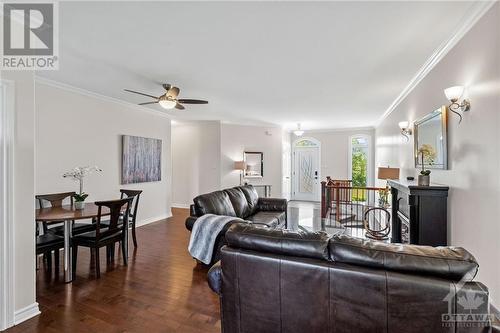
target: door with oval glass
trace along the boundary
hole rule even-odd
[[[292,197],[294,200],[315,201],[320,201],[320,145],[318,141],[314,139],[303,138],[296,141],[293,147],[293,190]]]

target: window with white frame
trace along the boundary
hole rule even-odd
[[[352,179],[352,186],[357,187],[365,187],[369,184],[370,152],[370,137],[366,135],[355,135],[350,138],[349,169],[350,179]]]

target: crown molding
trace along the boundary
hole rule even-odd
[[[348,132],[369,131],[374,131],[376,127],[372,126],[368,126],[370,127],[359,127],[347,128],[349,127],[344,128],[340,128],[320,129],[304,130],[304,135],[308,134],[309,133],[327,133],[344,132]],[[287,129],[286,131],[292,134],[293,134],[294,130],[295,129]]]
[[[153,115],[167,118],[172,120],[172,116],[161,111],[157,111],[128,102],[115,98],[100,94],[81,88],[57,81],[49,79],[35,75],[35,83],[38,83],[57,88],[67,91],[90,97],[117,104],[137,111],[149,113]]]
[[[484,15],[497,1],[493,0],[489,0],[487,1],[478,1],[472,5],[470,13],[456,29],[452,35],[437,48],[403,90],[386,110],[376,124],[377,128],[397,107],[430,72],[467,33]]]
[[[260,127],[273,128],[280,128],[282,127],[278,124],[262,122],[255,120],[257,121],[247,120],[219,120],[221,124],[221,125],[225,125],[246,126]]]

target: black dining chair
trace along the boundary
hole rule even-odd
[[[64,193],[59,193],[36,195],[35,197],[38,202],[40,208],[56,207],[60,207],[63,205],[63,201],[69,198],[69,203],[73,206],[73,196],[77,192],[62,192]],[[44,234],[49,231],[57,235],[62,236],[64,235],[64,230],[63,221],[52,221],[48,222],[42,222]],[[82,223],[80,222],[76,223],[73,220],[72,224],[73,228],[72,229],[73,235],[94,230],[95,229],[95,225],[91,223]]]
[[[55,220],[53,221],[37,223],[36,236],[36,254],[38,255],[43,254],[44,260],[46,261],[48,270],[51,271],[52,263],[52,253],[54,253],[54,261],[55,271],[58,272],[59,268],[59,250],[64,247],[64,227],[63,225],[64,221]],[[37,201],[40,208],[57,207],[61,207],[64,201],[68,200],[70,204],[73,204],[73,196],[76,192],[64,192],[58,193],[36,195],[35,198]],[[91,224],[77,223],[73,223],[73,234],[89,231],[95,227]],[[41,223],[41,228],[39,227]]]
[[[42,255],[47,264],[47,271],[51,273],[52,267],[52,254],[54,251],[54,263],[56,275],[59,270],[59,253],[60,249],[64,248],[64,238],[60,236],[54,234],[50,232],[46,232],[46,233],[36,236],[36,255],[44,254]]]
[[[141,190],[134,190],[120,189],[121,198],[133,198],[131,205],[131,209],[129,215],[129,228],[131,228],[134,248],[137,248],[136,227],[136,222],[138,207],[140,196],[143,191]],[[105,226],[110,223],[107,221],[102,221],[100,225]],[[120,223],[123,223],[121,218]]]
[[[127,266],[126,245],[127,247],[126,237],[128,230],[122,226],[124,224],[119,222],[122,215],[126,221],[129,217],[130,208],[133,197],[128,197],[123,199],[106,201],[94,202],[98,207],[98,213],[95,222],[95,230],[77,235],[73,236],[72,240],[73,254],[73,272],[76,272],[76,268],[79,246],[88,247],[94,252],[96,275],[98,279],[100,276],[100,267],[99,248],[106,247],[114,246],[118,241],[121,245],[124,266]],[[102,207],[106,207],[110,210],[109,223],[107,226],[101,225],[102,211]]]

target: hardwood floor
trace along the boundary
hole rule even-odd
[[[97,280],[88,249],[80,248],[79,253],[76,280],[70,284],[64,284],[61,270],[57,278],[47,278],[42,265],[37,272],[37,300],[40,305],[41,315],[8,330],[6,332],[118,332],[205,332],[220,332],[219,298],[209,289],[206,278],[207,268],[197,265],[187,252],[189,233],[183,225],[188,214],[188,210],[174,208],[172,218],[137,228],[138,246],[135,254],[131,245],[129,267],[124,267],[118,250],[114,263],[106,265],[105,250],[101,251],[101,278]]]

